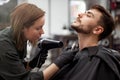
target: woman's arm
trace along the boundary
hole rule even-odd
[[[45,80],[49,80],[59,69],[59,68],[56,64],[52,63],[50,66],[43,71],[44,79]]]

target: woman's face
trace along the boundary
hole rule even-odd
[[[42,17],[37,20],[36,20],[34,24],[28,28],[24,28],[23,33],[24,31],[24,35],[26,39],[32,42],[36,41],[40,38],[42,34],[44,34],[43,26],[45,22],[45,17],[44,16]]]

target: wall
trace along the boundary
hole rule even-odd
[[[50,18],[51,26],[51,32],[52,36],[54,34],[65,34],[65,31],[63,30],[63,26],[68,26],[69,22],[68,18],[69,20],[69,9],[68,0],[51,0],[51,20]]]

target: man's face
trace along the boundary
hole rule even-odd
[[[78,16],[74,22],[72,23],[71,27],[79,33],[88,34],[92,33],[93,29],[94,28],[98,26],[98,21],[99,21],[102,14],[98,11],[94,9],[90,9],[92,10],[89,10],[84,13],[82,13],[78,14]]]

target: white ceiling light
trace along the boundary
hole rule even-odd
[[[0,0],[0,5],[4,5],[4,4],[9,2],[11,0]]]

